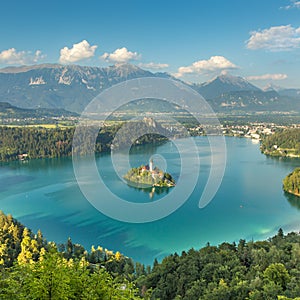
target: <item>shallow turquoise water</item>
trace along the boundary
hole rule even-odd
[[[295,167],[300,165],[300,160],[288,160],[268,158],[260,153],[259,146],[248,139],[226,138],[227,148],[227,165],[222,184],[213,200],[203,209],[198,209],[198,202],[210,169],[209,150],[206,138],[198,137],[194,139],[200,150],[201,162],[200,173],[197,187],[190,197],[177,211],[165,218],[154,222],[138,224],[125,223],[108,218],[93,207],[82,194],[75,179],[71,158],[32,160],[26,163],[14,162],[0,165],[0,209],[6,213],[10,213],[16,218],[35,231],[41,229],[46,239],[64,243],[69,236],[76,242],[89,248],[93,245],[101,245],[112,250],[118,250],[138,261],[151,264],[154,258],[160,258],[175,251],[179,253],[192,247],[199,248],[207,243],[216,244],[226,241],[230,242],[237,241],[241,238],[250,239],[262,239],[274,235],[281,226],[285,231],[300,230],[300,205],[295,197],[287,197],[282,190],[282,179]],[[149,198],[149,192],[132,188],[123,183],[113,171],[110,154],[97,157],[97,164],[106,184],[117,194],[133,202],[144,202],[155,201],[164,195],[154,194],[153,198]],[[141,147],[130,154],[131,166],[138,166],[146,162],[151,154],[159,154],[163,156],[169,172],[177,179],[180,174],[180,160],[172,141],[158,147]],[[192,170],[183,174],[186,181],[191,176]]]

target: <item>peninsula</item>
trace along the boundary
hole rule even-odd
[[[285,130],[276,132],[275,134],[267,136],[262,140],[261,147],[261,152],[269,156],[285,157],[294,158],[300,158],[300,128],[291,128]]]
[[[294,171],[284,178],[283,183],[283,188],[285,192],[295,195],[299,197],[300,197],[300,168],[296,168]]]
[[[137,168],[133,168],[128,171],[123,177],[127,182],[132,183],[135,185],[143,187],[147,186],[158,187],[171,187],[175,186],[175,181],[169,173],[164,172],[157,167],[154,167],[152,158],[147,165],[143,165]]]

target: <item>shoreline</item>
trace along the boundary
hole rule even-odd
[[[130,185],[130,183],[134,184],[134,187],[139,188],[168,188],[176,186],[174,185],[176,184],[171,184],[163,185],[157,184],[155,183],[151,185],[152,184],[148,184],[135,181],[129,180],[125,178],[124,178],[129,185]]]
[[[300,158],[300,153],[299,155],[295,154],[293,154],[289,153],[285,155],[280,155],[282,154],[277,153],[262,151],[261,153],[267,156],[273,157],[284,158]]]

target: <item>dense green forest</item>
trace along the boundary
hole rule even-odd
[[[283,188],[285,192],[291,193],[295,195],[300,196],[300,168],[296,168],[293,172],[286,176],[283,181]]]
[[[9,215],[4,215],[1,211],[0,216],[0,299],[159,299],[164,300],[177,299],[194,300],[203,299],[217,300],[244,299],[279,299],[283,300],[292,299],[300,299],[300,234],[294,232],[284,235],[280,228],[276,235],[265,241],[250,241],[240,240],[237,244],[224,242],[218,246],[207,245],[199,250],[192,249],[179,255],[175,253],[164,258],[162,262],[154,261],[152,268],[134,262],[129,258],[118,252],[114,253],[101,247],[93,248],[88,252],[81,245],[72,243],[70,237],[66,243],[57,245],[53,242],[47,242],[40,231],[36,235]]]
[[[72,145],[75,128],[43,128],[21,127],[12,127],[0,126],[0,161],[9,161],[18,159],[18,155],[24,154],[28,154],[28,158],[52,158],[72,155]],[[130,126],[127,130],[125,125],[124,134],[120,135],[114,141],[114,136],[121,125],[114,125],[102,127],[96,139],[96,144],[93,138],[95,129],[91,126],[84,128],[80,128],[82,133],[77,134],[76,146],[73,152],[83,155],[105,152],[111,149],[112,142],[115,148],[119,148],[127,145],[155,143],[166,140],[163,136],[155,134],[148,134],[144,135],[143,132],[149,132],[149,126],[143,122],[138,122]],[[136,141],[135,136],[140,136],[139,133],[143,135]]]
[[[64,129],[51,129],[41,128],[19,127],[0,127],[0,161],[7,161],[17,159],[19,154],[28,154],[29,158],[54,157],[58,157],[66,155],[71,155],[72,151],[72,140],[74,129],[70,128]]]
[[[118,252],[114,253],[100,247],[93,247],[89,253],[80,245],[72,243],[71,238],[64,244],[57,245],[53,242],[47,242],[40,231],[35,235],[28,229],[7,214],[7,216],[0,212],[0,299],[10,300],[27,299],[119,299],[140,299],[138,290],[133,283],[133,274],[145,275],[146,271],[143,265],[137,263],[134,265],[133,261]],[[144,296],[148,297],[145,291]]]
[[[272,135],[267,136],[262,140],[261,147],[261,151],[265,154],[275,156],[287,156],[291,157],[296,156],[300,156],[300,128],[293,128],[291,129],[287,129],[279,131]]]
[[[297,299],[300,295],[300,235],[292,232],[285,237],[280,229],[278,234],[266,241],[248,242],[240,240],[238,244],[232,243],[223,243],[217,247],[208,245],[200,250],[192,249],[179,255],[175,254],[167,257],[160,263],[155,263],[151,273],[145,278],[146,288],[152,288],[152,299],[179,299],[192,300],[205,299],[209,300],[244,299]]]

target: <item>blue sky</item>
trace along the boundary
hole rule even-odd
[[[261,87],[269,83],[286,87],[300,87],[300,1],[282,0],[211,0],[186,1],[170,0],[94,1],[51,1],[20,1],[2,1],[0,13],[0,67],[16,65],[43,63],[55,63],[106,66],[116,63],[129,62],[153,71],[167,71],[187,81],[200,82],[206,81],[221,73],[228,73],[242,76]]]

